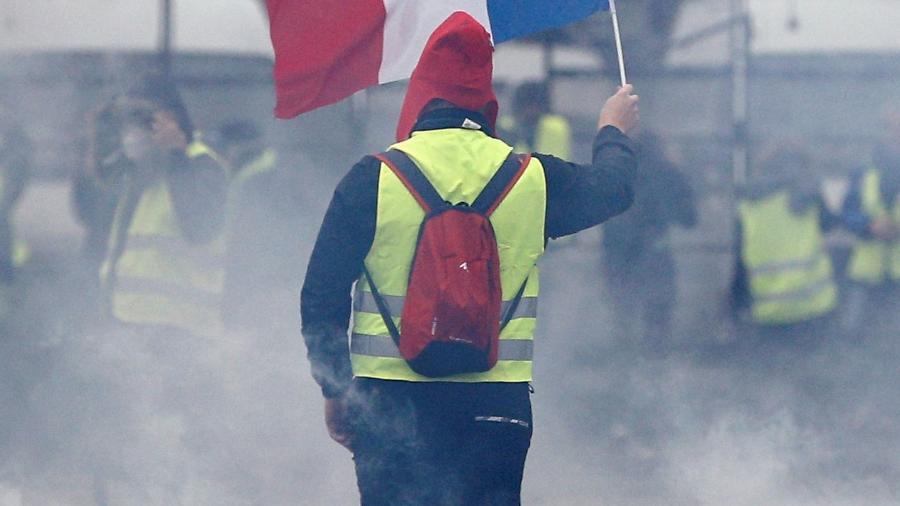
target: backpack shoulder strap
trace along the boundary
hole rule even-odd
[[[376,157],[388,166],[400,180],[417,201],[426,213],[448,206],[447,204],[421,170],[410,158],[407,154],[398,150],[392,149],[386,152],[376,155]]]
[[[391,312],[386,301],[377,288],[373,279],[367,267],[363,263],[363,271],[379,312],[394,342],[399,348],[400,336],[400,332],[393,320]]]
[[[520,178],[531,161],[531,155],[520,155],[511,152],[509,155],[472,204],[473,208],[485,215],[490,216],[503,200]]]

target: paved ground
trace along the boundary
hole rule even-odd
[[[728,341],[709,306],[716,297],[694,295],[714,269],[699,254],[680,259],[684,271],[680,332],[672,353],[651,353],[613,340],[593,255],[591,238],[557,251],[544,261],[544,293],[534,396],[536,431],[526,475],[524,499],[530,505],[860,505],[900,504],[900,396],[898,390],[896,338],[889,332],[865,339],[818,339],[804,345],[785,343],[750,348],[715,344]],[[186,340],[165,336],[115,335],[91,330],[86,277],[74,262],[79,230],[69,217],[66,189],[55,184],[32,187],[18,216],[19,227],[36,251],[18,286],[19,309],[0,339],[0,505],[315,505],[352,504],[355,498],[350,455],[328,440],[321,420],[321,401],[306,368],[305,352],[288,309],[278,331],[264,335],[236,334],[210,340]]]

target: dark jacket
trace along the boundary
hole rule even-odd
[[[120,188],[121,176],[128,168],[127,161],[122,153],[119,139],[121,126],[120,115],[115,105],[115,101],[111,100],[101,104],[88,118],[88,155],[81,166],[73,173],[71,199],[75,215],[85,229],[82,252],[90,270],[96,271],[106,254],[110,229],[113,221]]]
[[[851,178],[851,183],[842,208],[842,222],[846,228],[862,239],[871,239],[872,237],[869,227],[873,217],[866,214],[862,208],[862,182],[864,176],[870,167],[866,167],[855,172]],[[883,202],[891,203],[900,192],[900,160],[883,146],[879,145],[875,149],[873,156],[873,166],[881,172],[881,185],[880,190]]]
[[[181,152],[171,153],[165,168],[164,177],[169,189],[178,225],[183,238],[190,243],[199,244],[206,244],[217,238],[222,230],[224,221],[227,185],[227,177],[222,167],[208,155],[190,158]],[[117,228],[117,237],[110,238],[113,245],[107,253],[114,261],[124,251],[127,232],[145,187],[129,183],[126,164],[126,172],[118,197],[120,203],[115,211],[123,213],[118,218],[122,220],[123,226]]]
[[[668,257],[671,253],[667,238],[669,229],[674,226],[691,227],[696,224],[697,216],[693,191],[687,179],[657,148],[641,146],[641,151],[638,157],[639,170],[635,185],[636,198],[634,204],[626,213],[604,225],[603,234],[604,261],[611,276],[646,273],[654,277],[663,276],[674,276],[674,266],[671,272],[659,272],[658,268],[653,275],[643,267],[645,260],[658,267],[661,261],[659,254]]]
[[[309,263],[301,299],[302,328],[314,377],[327,397],[339,396],[349,385],[351,376],[347,334],[351,310],[351,287],[362,273],[362,266],[374,239],[380,162],[372,156],[366,156],[354,166],[338,185],[325,216]],[[633,200],[632,187],[636,172],[635,149],[631,141],[616,128],[606,127],[598,133],[594,143],[592,165],[578,165],[548,155],[534,154],[544,165],[547,186],[546,237],[551,238],[566,236],[596,225],[626,210]],[[418,123],[418,130],[457,127],[459,114],[472,117],[476,113],[445,109],[427,113]]]

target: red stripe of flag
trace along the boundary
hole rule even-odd
[[[277,100],[275,115],[280,118],[290,118],[307,111],[339,101],[355,92],[378,83],[378,76],[382,58],[384,24],[386,15],[383,0],[266,0],[270,22],[270,33],[276,57],[274,71]]]

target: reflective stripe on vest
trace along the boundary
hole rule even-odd
[[[219,306],[224,278],[220,261],[208,245],[196,246],[182,240],[166,180],[162,180],[144,191],[140,198],[123,239],[122,251],[114,258],[118,245],[111,244],[108,257],[101,268],[101,275],[107,294],[110,313],[118,320],[127,323],[173,327],[199,335],[218,335],[222,330]],[[111,243],[119,239],[123,207],[121,202],[112,227]]]
[[[165,280],[146,278],[136,278],[120,275],[116,276],[116,290],[120,292],[128,292],[136,294],[155,294],[192,303],[198,303],[210,306],[216,306],[221,298],[221,294],[216,292]]]
[[[787,302],[804,301],[818,296],[830,290],[835,286],[830,278],[826,278],[818,281],[808,286],[789,291],[775,293],[761,294],[755,296],[756,301],[761,304],[777,302]]]
[[[900,280],[900,241],[892,244],[877,240],[857,239],[847,269],[847,276],[856,282],[868,284],[879,284],[885,281],[888,274],[892,280]],[[882,218],[890,216],[896,223],[900,224],[900,199],[895,199],[890,213],[881,193],[880,172],[875,169],[870,169],[863,175],[860,188],[862,213],[871,218]]]
[[[214,150],[202,140],[202,136],[200,132],[194,132],[194,140],[186,147],[185,152],[188,158],[193,159],[203,156],[208,156],[216,162],[220,166],[224,167],[223,158]]]
[[[367,291],[357,290],[354,299],[354,311],[364,313],[380,314],[373,294]],[[537,318],[538,297],[526,297],[522,296],[511,318],[511,319],[526,318]],[[401,296],[382,296],[387,305],[391,315],[397,318],[401,317],[403,308],[405,303],[405,297]],[[503,301],[501,308],[501,315],[506,315],[513,301]]]
[[[266,149],[256,158],[247,164],[240,168],[233,174],[231,183],[233,187],[239,187],[247,181],[257,175],[269,172],[274,169],[277,161],[277,156],[273,150]]]
[[[831,262],[825,251],[819,219],[819,208],[811,207],[798,216],[791,210],[789,193],[781,191],[759,200],[744,200],[739,205],[742,230],[742,260],[747,270],[752,298],[752,318],[758,324],[782,324],[807,320],[826,314],[837,305],[837,289],[833,279]]]
[[[353,333],[351,337],[351,353],[367,356],[378,357],[401,358],[400,352],[391,336],[377,336]],[[518,361],[531,361],[533,356],[533,339],[500,339],[499,344],[499,360]]]
[[[762,264],[755,266],[750,269],[751,276],[762,276],[800,270],[801,271],[814,269],[822,260],[825,255],[825,252],[820,252],[808,258],[783,261],[776,261]]]
[[[460,375],[437,379],[420,376],[413,372],[400,356],[377,308],[365,279],[358,280],[354,306],[353,339],[351,343],[351,362],[355,376],[407,381],[524,382],[531,380],[532,366],[531,359],[539,290],[539,272],[535,264],[543,253],[546,192],[543,168],[537,159],[533,159],[522,176],[490,218],[497,239],[500,256],[502,297],[505,309],[527,278],[525,291],[513,318],[501,333],[500,357],[497,366],[484,373]],[[394,146],[410,155],[443,197],[450,202],[472,202],[512,149],[507,145],[478,131],[448,129],[414,133],[410,139]],[[423,210],[389,168],[382,166],[380,170],[375,240],[365,261],[381,293],[387,300],[396,324],[402,329],[401,316],[409,274],[420,226],[424,218]]]

